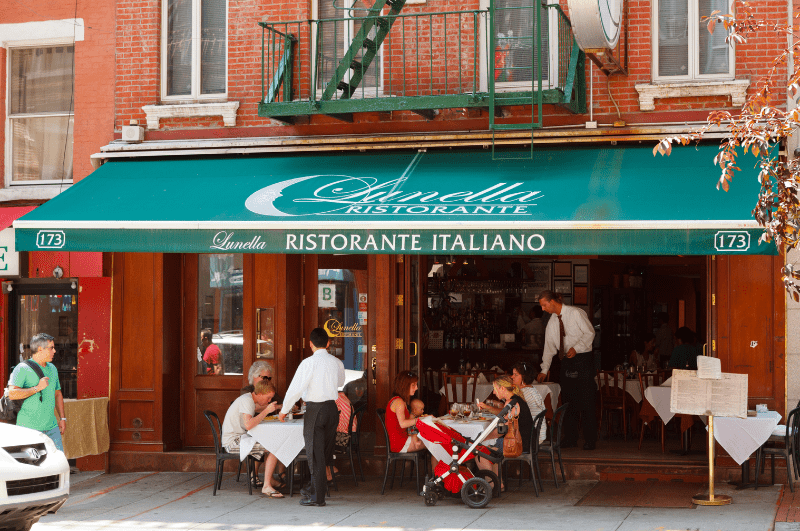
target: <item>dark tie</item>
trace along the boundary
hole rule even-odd
[[[557,314],[559,322],[559,334],[560,338],[559,345],[559,349],[558,353],[559,359],[563,359],[566,355],[564,342],[565,334],[565,330],[561,314]]]

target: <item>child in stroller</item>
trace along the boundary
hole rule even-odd
[[[490,447],[485,446],[481,443],[497,428],[498,434],[504,435],[507,430],[505,419],[511,407],[506,406],[489,425],[474,441],[465,437],[455,430],[431,417],[424,417],[417,420],[416,426],[421,437],[434,444],[428,448],[439,461],[435,469],[433,478],[426,478],[423,494],[426,506],[432,506],[448,492],[456,495],[460,494],[463,502],[470,508],[481,508],[486,506],[493,496],[500,497],[500,481],[496,474],[490,470],[478,469],[475,461],[476,453],[480,453],[482,458],[495,464],[500,463],[503,457],[502,452]]]

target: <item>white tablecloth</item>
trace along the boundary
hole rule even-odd
[[[549,383],[534,384],[529,387],[535,388],[541,395],[543,402],[548,395],[552,395],[551,402],[551,406],[553,410],[557,409],[561,389],[560,384],[556,383],[548,382]]]
[[[674,413],[670,411],[671,390],[671,386],[650,386],[645,389],[645,398],[653,407],[665,424],[666,424],[673,418]]]
[[[740,466],[747,459],[769,438],[780,422],[781,416],[778,412],[769,411],[765,413],[760,413],[755,417],[748,417],[743,419],[732,417],[714,417],[714,433],[715,439]],[[706,423],[708,417],[701,417]]]
[[[464,421],[462,420],[455,420],[447,416],[435,420],[450,427],[465,436],[474,439],[488,427],[492,420],[481,421],[475,420]],[[443,445],[432,442],[424,438],[420,433],[420,438],[432,455],[438,460],[448,463],[452,461],[452,448],[447,445]],[[490,444],[488,440],[481,444]]]
[[[287,466],[295,459],[305,445],[303,434],[303,419],[297,419],[284,422],[275,421],[263,422],[252,429],[240,439],[240,459],[244,460],[253,448],[255,442],[259,442],[266,450],[275,455],[280,462]]]
[[[637,379],[626,379],[624,382],[624,390],[638,403],[642,402],[642,397],[639,380]],[[616,387],[621,387],[621,383],[610,378],[608,379],[609,385],[616,385]],[[596,377],[595,380],[599,386],[603,384],[603,380]]]

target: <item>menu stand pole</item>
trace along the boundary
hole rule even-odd
[[[707,495],[703,495],[699,494],[694,496],[692,500],[695,505],[718,506],[730,504],[733,499],[727,495],[714,495],[714,450],[715,445],[714,428],[714,419],[713,415],[708,415],[708,445],[709,467],[709,491]]]

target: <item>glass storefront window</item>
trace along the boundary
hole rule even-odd
[[[318,320],[332,338],[329,351],[343,361],[346,370],[363,370],[366,351],[365,335],[367,323],[367,280],[366,271],[346,269],[318,269]]]
[[[58,370],[63,398],[77,398],[77,371],[78,367],[77,344],[77,327],[78,317],[77,294],[68,287],[42,287],[20,286],[13,291],[18,295],[16,309],[16,341],[18,348],[15,356],[9,356],[9,365],[14,366],[31,354],[29,342],[35,334],[46,333],[54,337],[55,354],[52,362]]]
[[[198,328],[197,375],[242,375],[243,368],[243,254],[211,254],[198,256]]]

